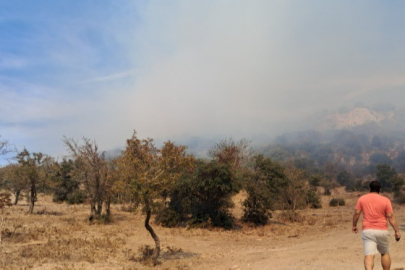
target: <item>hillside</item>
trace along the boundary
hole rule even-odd
[[[324,173],[328,171],[335,179],[339,172],[347,171],[357,178],[374,177],[375,169],[378,164],[387,164],[395,168],[398,173],[405,173],[405,128],[404,114],[402,110],[389,105],[379,106],[375,105],[370,107],[357,107],[318,114],[311,119],[312,125],[310,129],[286,133],[276,138],[273,142],[263,149],[263,153],[280,162],[293,161],[296,166],[312,173],[320,172]]]

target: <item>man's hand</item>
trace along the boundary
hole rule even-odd
[[[361,211],[362,210],[355,209],[354,213],[353,218],[352,232],[357,234],[358,233],[357,224],[360,217]]]
[[[399,241],[401,237],[401,235],[399,231],[395,232],[395,237],[396,241]]]

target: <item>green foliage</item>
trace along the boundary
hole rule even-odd
[[[272,216],[271,212],[268,209],[263,203],[257,196],[252,195],[251,196],[252,192],[251,190],[248,197],[243,203],[244,213],[242,217],[242,221],[252,223],[256,225],[266,225],[269,221],[269,220]]]
[[[80,191],[80,182],[72,177],[72,175],[74,168],[74,162],[71,160],[62,159],[64,160],[55,168],[54,175],[52,179],[54,183],[54,192],[53,201],[58,202],[62,202],[66,201],[70,204],[74,204],[83,203],[85,199],[85,195],[83,191]]]
[[[162,209],[158,216],[157,221],[163,225],[168,227],[177,226],[183,222],[187,222],[190,227],[221,227],[229,229],[233,226],[233,218],[228,210],[232,206],[231,197],[237,191],[236,178],[233,171],[229,165],[220,163],[216,161],[207,162],[201,160],[197,162],[197,168],[193,171],[185,171],[180,178],[169,191],[170,202],[167,208]]]
[[[46,177],[46,171],[44,166],[45,162],[50,160],[46,156],[41,153],[33,153],[31,154],[28,150],[24,148],[24,150],[18,153],[16,157],[19,167],[20,172],[24,182],[26,183],[30,190],[28,194],[27,193],[30,204],[29,213],[32,214],[37,197],[37,189],[45,184]]]
[[[189,223],[190,225],[194,225],[208,223],[208,224],[216,227],[231,228],[233,224],[232,218],[228,211],[228,210],[232,205],[230,198],[237,191],[235,188],[235,178],[229,166],[213,161],[212,162],[199,164],[198,168],[197,168],[190,194],[193,197],[191,201],[191,219]]]
[[[69,193],[66,197],[66,202],[69,204],[80,204],[84,203],[87,197],[85,191],[79,189]]]
[[[340,185],[345,186],[345,190],[349,192],[363,190],[364,188],[361,180],[358,180],[354,178],[354,176],[345,170],[346,171],[341,171],[337,176],[337,181]]]
[[[342,198],[334,198],[330,200],[329,205],[332,207],[340,206],[344,206],[345,204],[345,200]]]
[[[399,204],[405,204],[405,193],[404,193],[401,191],[400,191],[394,194],[394,201]]]
[[[310,208],[317,209],[322,208],[321,199],[321,198],[317,191],[313,188],[309,188],[307,191],[306,196],[306,203]]]
[[[270,210],[281,206],[276,204],[279,202],[281,190],[286,188],[289,184],[285,174],[284,169],[280,164],[273,162],[270,158],[266,158],[262,155],[255,156],[254,163],[253,172],[246,176],[245,183],[245,189],[248,195],[246,199],[243,203],[243,208],[244,214],[242,219],[246,222],[250,222],[259,225],[267,224],[271,215]]]
[[[353,178],[351,174],[350,174],[345,170],[346,171],[342,171],[338,173],[337,177],[337,181],[340,185],[345,186],[350,182],[353,181]]]
[[[156,224],[160,224],[164,227],[166,227],[170,228],[177,227],[182,222],[182,218],[181,214],[172,209],[168,207],[165,207],[157,213],[155,220]]]
[[[404,184],[404,179],[400,177],[399,177],[394,168],[386,164],[380,164],[382,165],[377,165],[376,170],[376,180],[380,182],[383,191],[394,192],[398,192]]]
[[[312,187],[316,187],[321,186],[322,182],[323,182],[323,178],[321,174],[313,174],[311,175],[310,175],[309,179],[309,183]]]

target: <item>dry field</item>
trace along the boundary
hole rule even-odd
[[[323,209],[315,210],[305,210],[300,213],[303,221],[295,223],[283,222],[280,213],[273,213],[272,223],[264,227],[250,227],[239,222],[237,230],[225,231],[220,229],[210,230],[205,229],[165,228],[152,224],[161,240],[162,248],[160,263],[155,269],[321,269],[362,269],[362,245],[360,235],[351,234],[351,220],[354,206],[360,193],[347,194],[341,189],[336,189],[332,195],[323,197]],[[140,262],[142,255],[139,249],[146,245],[153,246],[153,241],[144,228],[142,215],[122,211],[122,206],[117,205],[112,208],[114,219],[111,224],[88,224],[88,205],[80,205],[54,204],[50,197],[40,196],[32,216],[27,214],[28,206],[23,202],[6,210],[6,224],[2,235],[3,241],[1,245],[0,269],[153,269],[149,264]],[[391,252],[393,260],[392,269],[405,269],[405,238],[396,244],[392,235]],[[405,207],[394,206],[395,212],[405,237]],[[329,207],[328,202],[333,197],[345,198],[346,206]],[[239,205],[244,195],[240,194],[234,198],[236,205],[234,214],[238,219],[242,213]],[[381,268],[376,257],[376,270]]]

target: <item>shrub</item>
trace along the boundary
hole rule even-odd
[[[398,192],[394,194],[394,201],[399,204],[405,204],[405,194],[402,192]]]
[[[73,192],[69,194],[68,193],[66,200],[68,204],[80,204],[84,202],[86,198],[85,192],[81,190],[77,190]]]
[[[252,223],[256,225],[266,225],[269,221],[269,220],[272,216],[271,212],[268,211],[268,210],[263,204],[257,203],[255,201],[250,195],[243,203],[244,210],[244,214],[242,218],[243,221],[246,222]]]
[[[164,227],[168,227],[170,228],[178,226],[181,223],[182,219],[181,215],[177,212],[174,210],[170,208],[165,208],[163,209],[157,213],[155,220],[156,223],[161,225]]]
[[[334,198],[330,200],[329,205],[333,207],[338,206],[344,206],[345,204],[345,200],[341,198]]]
[[[228,209],[234,205],[231,201],[231,197],[237,190],[236,178],[232,169],[226,164],[221,164],[216,161],[206,162],[201,160],[197,162],[197,168],[192,172],[185,172],[183,175],[168,192],[170,200],[168,209],[162,209],[158,215],[158,221],[164,226],[172,227],[177,226],[184,222],[193,227],[222,227],[228,229],[232,227],[234,222],[233,218]]]
[[[279,219],[283,221],[294,222],[302,222],[304,219],[304,217],[300,215],[301,214],[296,211],[290,210],[283,210],[278,217]]]
[[[310,188],[310,189],[307,190],[306,197],[306,202],[309,207],[310,205],[310,208],[317,209],[322,208],[321,199],[320,195],[319,195],[315,189]]]

